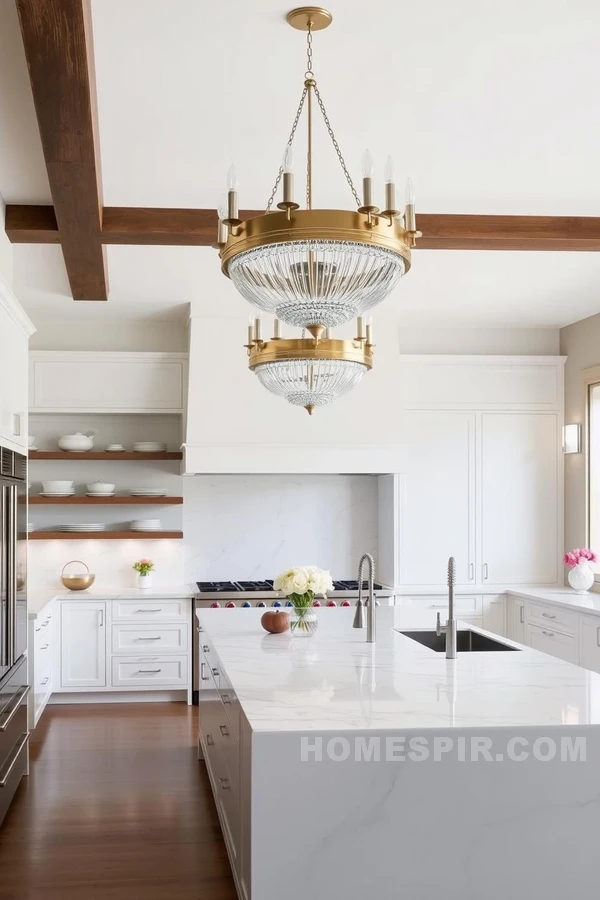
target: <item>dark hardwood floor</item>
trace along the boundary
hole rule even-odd
[[[197,709],[180,704],[146,704],[49,706],[31,739],[31,774],[22,783],[0,833],[0,900],[211,900],[237,900],[206,772],[197,759]]]

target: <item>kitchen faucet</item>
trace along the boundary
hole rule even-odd
[[[358,575],[359,596],[357,602],[353,628],[364,628],[365,622],[365,606],[367,615],[367,634],[366,641],[373,644],[376,640],[376,608],[374,592],[375,563],[372,554],[364,553],[359,562]],[[362,595],[363,587],[363,573],[365,561],[369,564],[368,600],[363,604]]]
[[[447,574],[449,598],[449,617],[445,625],[441,625],[440,616],[437,612],[436,633],[438,636],[446,634],[446,659],[455,659],[457,651],[457,626],[454,614],[454,595],[455,573],[455,560],[451,556],[448,561],[448,574]]]

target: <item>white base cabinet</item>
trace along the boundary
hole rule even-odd
[[[600,673],[600,617],[593,616],[581,615],[580,620],[580,657],[579,664],[585,668]]]
[[[29,620],[28,647],[28,673],[31,689],[28,702],[29,722],[29,727],[32,731],[37,724],[51,696],[53,688],[53,664],[56,648],[56,639],[54,611],[54,604],[50,603],[37,618]]]
[[[106,687],[106,609],[107,605],[105,601],[69,601],[60,603],[60,688],[64,690],[79,689],[102,688]]]

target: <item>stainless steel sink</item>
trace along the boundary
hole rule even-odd
[[[506,645],[502,642],[470,630],[457,630],[457,652],[517,651],[521,648]],[[434,631],[418,631],[414,630],[404,631],[399,631],[400,633],[436,652],[444,653],[446,648],[446,634],[439,635]]]

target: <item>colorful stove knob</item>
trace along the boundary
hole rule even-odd
[[[210,606],[210,608],[220,608],[220,606],[221,606],[219,602],[213,602]]]
[[[262,608],[266,607],[266,603],[264,601],[260,601],[256,603],[256,607],[258,608]]]
[[[277,600],[276,600],[270,605],[274,608],[281,608],[282,606],[282,605],[281,601]]]
[[[337,604],[335,600],[331,600],[327,602],[327,607],[337,607]]]
[[[348,600],[344,600],[340,605],[343,607],[349,607],[351,606],[351,602]]]
[[[235,608],[236,606],[234,602],[232,601],[231,601],[226,604],[226,608],[230,609],[231,608]]]
[[[242,608],[251,608],[252,605],[249,600],[248,602],[247,600],[242,603]]]
[[[315,600],[313,603],[313,607],[321,607],[322,604],[321,603],[319,600]]]
[[[285,605],[287,607],[293,607],[293,605],[292,601],[288,599]],[[312,604],[315,605],[317,604]]]

